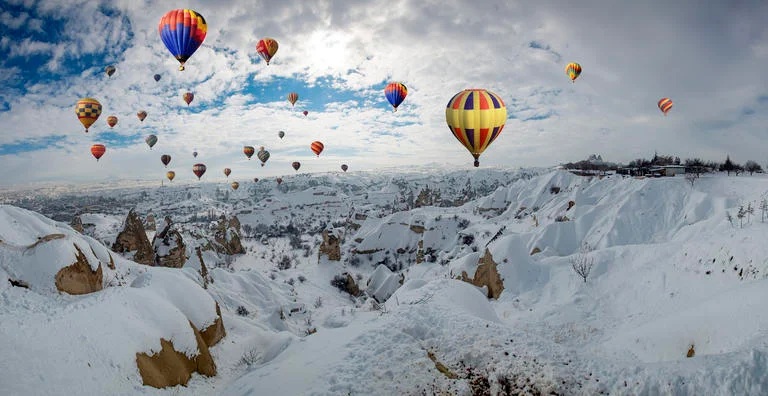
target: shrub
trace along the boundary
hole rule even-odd
[[[553,194],[558,194],[560,191],[560,187],[556,186],[551,186],[550,189],[550,193]]]
[[[299,274],[298,279],[300,283],[304,283],[306,281],[306,277],[302,275],[300,275]]]
[[[236,313],[240,316],[247,316],[250,314],[248,310],[243,306],[241,305],[237,307]]]
[[[291,258],[287,255],[283,255],[277,266],[279,270],[286,270],[291,268]]]

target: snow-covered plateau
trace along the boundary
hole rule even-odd
[[[308,174],[245,183],[233,191],[227,183],[182,183],[167,185],[54,186],[0,191],[0,395],[468,395],[545,394],[572,395],[767,395],[768,383],[768,176],[709,173],[698,177],[631,178],[618,175],[578,176],[561,169],[483,169],[447,172],[436,170]],[[131,208],[140,219],[139,236],[125,234]],[[167,365],[187,367],[188,373],[167,377]],[[137,262],[142,248],[152,255],[144,265]],[[159,387],[164,381],[184,384]]]

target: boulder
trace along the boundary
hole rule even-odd
[[[179,385],[186,385],[194,372],[207,376],[215,376],[217,372],[215,363],[205,342],[200,332],[190,321],[189,323],[197,339],[198,355],[191,357],[175,350],[173,342],[165,339],[160,340],[162,349],[151,356],[145,353],[136,353],[136,363],[144,385],[148,385],[157,388],[162,388]]]
[[[326,255],[328,258],[328,260],[335,261],[340,261],[341,257],[340,238],[337,236],[335,231],[326,229],[322,232],[323,241],[320,246],[319,250],[318,255]]]
[[[155,253],[150,242],[147,237],[143,222],[135,212],[135,210],[131,208],[124,222],[122,231],[117,236],[115,241],[112,246],[112,250],[116,252],[121,253],[136,251],[133,257],[133,261],[141,264],[152,265],[155,263]]]
[[[484,256],[479,259],[478,266],[472,279],[470,279],[465,271],[462,270],[461,279],[478,287],[486,287],[488,291],[486,296],[489,298],[498,299],[504,289],[503,281],[500,276],[497,269],[497,265],[494,261],[489,249],[486,248]]]
[[[216,303],[216,309],[217,317],[213,324],[204,329],[200,332],[204,342],[209,347],[216,345],[218,342],[226,336],[226,332],[224,327],[220,309],[218,303]]]

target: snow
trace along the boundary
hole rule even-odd
[[[498,376],[519,379],[542,393],[577,394],[768,394],[768,243],[768,223],[761,222],[760,202],[768,196],[768,177],[705,174],[692,185],[683,178],[580,177],[562,170],[530,171],[479,169],[467,173],[431,171],[286,176],[281,189],[259,184],[241,186],[241,198],[216,196],[217,184],[164,187],[162,195],[145,186],[112,186],[92,193],[129,199],[150,190],[145,207],[160,219],[170,212],[185,240],[190,259],[182,270],[141,266],[111,252],[100,242],[114,237],[118,230],[108,226],[123,219],[109,212],[83,214],[83,222],[96,225],[85,237],[64,224],[10,205],[0,205],[0,382],[6,394],[131,394],[314,395],[471,394],[466,367],[488,376],[492,390],[499,391]],[[215,302],[220,305],[227,337],[211,349],[219,372],[213,379],[194,375],[187,387],[158,390],[141,385],[134,354],[159,350],[159,338],[171,339],[186,354],[195,354],[195,343],[188,321],[202,328],[215,320]],[[237,213],[242,225],[259,229],[241,240],[247,253],[232,257],[203,250],[210,281],[204,282],[194,249],[211,239],[208,218]],[[82,297],[56,293],[52,278],[61,267],[72,263],[76,244],[94,269],[101,263],[107,288]],[[481,289],[454,278],[464,271],[471,277],[487,247],[506,287],[498,300],[488,300]],[[410,208],[398,199],[427,186],[453,202],[467,185],[483,193],[454,206]],[[369,297],[354,298],[330,285],[331,278],[345,272],[384,304],[372,304]],[[317,257],[323,229],[333,229],[342,239],[342,262]],[[595,262],[585,282],[570,265],[583,254]],[[429,354],[461,377],[453,380],[439,372]],[[30,289],[9,286],[6,277],[30,281]],[[739,220],[736,215],[741,205],[754,207],[756,212]],[[42,235],[65,235],[29,249]],[[419,247],[435,260],[415,263]],[[296,236],[277,232],[290,224],[302,232]],[[292,261],[289,269],[275,268],[285,255]],[[67,196],[64,186],[48,199]],[[112,256],[117,270],[105,268]],[[692,344],[696,356],[685,357]]]

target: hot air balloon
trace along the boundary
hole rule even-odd
[[[194,158],[196,158],[198,156],[198,152],[197,151],[193,151],[193,153],[192,153]]]
[[[259,41],[256,46],[256,50],[259,55],[266,61],[267,65],[278,50],[278,45],[277,41],[271,38],[264,38]]]
[[[109,77],[110,77],[115,73],[116,69],[114,66],[110,65],[105,68],[105,71],[108,76]]]
[[[192,169],[194,174],[198,177],[198,181],[206,171],[206,167],[203,163],[194,164]]]
[[[388,84],[385,88],[385,95],[390,104],[392,105],[395,111],[397,111],[397,107],[403,102],[407,95],[407,88],[404,84],[397,82],[393,82]]]
[[[83,98],[77,102],[75,112],[83,126],[85,127],[85,132],[88,133],[88,128],[97,120],[100,115],[102,110],[102,106],[96,99],[90,98]]]
[[[115,115],[111,115],[107,117],[107,123],[110,127],[111,128],[115,126],[118,122],[118,117],[114,116]]]
[[[167,167],[171,160],[171,156],[167,154],[163,154],[162,156],[161,154],[161,162]]]
[[[175,177],[175,172],[173,171],[169,171],[166,173],[166,177],[172,182]]]
[[[171,53],[180,63],[179,70],[183,72],[185,63],[200,46],[206,37],[207,29],[207,25],[204,17],[195,11],[188,9],[175,9],[165,14],[161,19],[158,26],[158,32],[164,44]]]
[[[308,111],[304,110],[306,111],[303,111],[303,115],[307,116],[308,115]]]
[[[187,92],[183,94],[183,100],[187,103],[188,107],[189,105],[193,100],[194,98],[194,94],[190,92]]]
[[[582,67],[577,63],[570,63],[565,67],[565,72],[571,80],[575,83],[576,78],[578,78],[582,71]]]
[[[253,155],[255,152],[255,148],[251,146],[244,146],[243,148],[243,152],[249,160],[250,160]]]
[[[147,116],[148,115],[146,111],[142,110],[141,110],[137,112],[137,116],[140,121],[143,122],[143,121]]]
[[[666,116],[673,106],[673,103],[671,99],[667,98],[663,98],[659,100],[658,105],[659,108],[663,113]]]
[[[292,105],[293,106],[298,99],[299,97],[297,93],[296,92],[292,92],[287,95],[288,102],[289,101]]]
[[[285,132],[283,131],[279,131],[278,134],[279,138],[281,139],[285,136]]]
[[[345,173],[348,169],[348,165],[344,164],[343,165],[342,163],[341,168]]]
[[[96,158],[97,162],[104,154],[106,150],[106,147],[102,144],[93,144],[90,149],[92,155]]]
[[[229,168],[224,168],[223,172],[227,178],[228,178],[228,177],[231,173],[231,169]]]
[[[259,180],[258,176],[257,178],[256,176],[253,180],[254,182],[258,182]]]
[[[257,154],[257,156],[261,162],[261,166],[263,167],[270,156],[270,153],[264,149],[263,145]]]
[[[156,82],[159,82],[160,78],[161,80],[161,75],[159,74],[154,74],[154,76],[153,77]]]
[[[313,142],[312,142],[310,147],[313,152],[319,157],[320,153],[323,151],[324,147],[323,143],[319,142],[320,141],[315,141]]]
[[[282,183],[283,179],[279,177],[275,179],[277,180],[276,181],[279,186]]]
[[[152,149],[153,146],[157,143],[158,139],[156,135],[153,134],[148,136],[145,139],[146,144]]]
[[[233,190],[237,190],[239,187],[239,183],[235,181],[231,183],[231,186]]]
[[[479,157],[483,152],[501,133],[506,121],[507,115],[505,104],[499,96],[484,89],[467,89],[458,93],[451,98],[446,107],[446,121],[452,133],[469,151],[475,159],[474,166],[479,167]]]
[[[292,161],[292,166],[296,172],[297,171],[298,171],[301,165],[300,162],[296,161],[295,161],[293,163]]]

